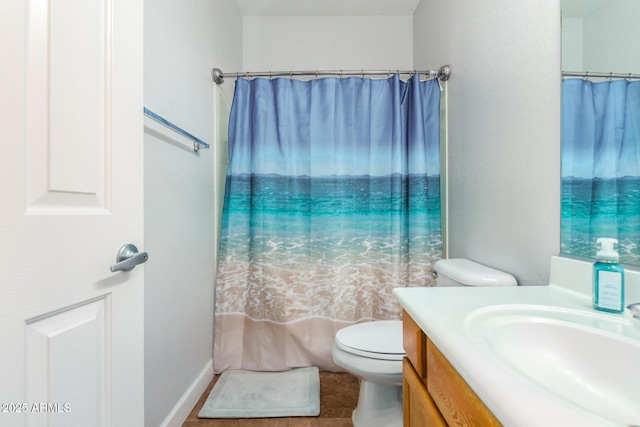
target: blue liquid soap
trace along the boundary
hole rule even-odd
[[[600,238],[596,241],[601,244],[601,248],[597,253],[593,269],[593,307],[598,310],[614,313],[622,313],[624,310],[624,270],[619,264],[619,255],[613,248],[614,243],[618,243],[617,239]]]

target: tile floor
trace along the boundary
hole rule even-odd
[[[357,402],[359,390],[359,384],[358,379],[346,373],[320,372],[320,415],[316,417],[267,418],[253,419],[198,419],[198,413],[206,400],[219,376],[215,376],[184,423],[182,427],[352,427],[351,416]]]

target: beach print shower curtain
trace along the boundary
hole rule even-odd
[[[609,237],[618,239],[621,262],[640,265],[640,152],[640,81],[617,80],[596,82],[580,79],[566,79],[562,87],[562,182],[561,253],[594,258],[597,250],[596,241],[598,237]]]
[[[230,118],[229,135],[230,164],[227,175],[216,287],[214,370],[220,372],[230,369],[273,371],[312,365],[335,371],[331,352],[336,331],[351,324],[378,319],[399,319],[401,311],[392,294],[393,287],[430,285],[430,267],[441,255],[439,128],[440,87],[437,80],[420,81],[417,75],[405,82],[396,75],[387,79],[323,78],[306,81],[287,79],[238,79]]]

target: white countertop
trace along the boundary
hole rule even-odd
[[[570,426],[614,426],[615,424],[591,414],[571,403],[553,395],[516,375],[493,358],[475,347],[465,329],[465,319],[468,314],[483,307],[502,304],[520,304],[550,306],[593,312],[591,297],[553,284],[546,286],[410,288],[397,288],[392,291],[402,306],[445,356],[485,404],[505,426],[531,427]]]

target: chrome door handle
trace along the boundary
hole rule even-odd
[[[116,257],[116,264],[110,266],[110,272],[123,271],[129,271],[139,264],[146,262],[148,260],[148,256],[147,252],[138,253],[138,250],[136,246],[132,244],[124,244],[119,250]]]

